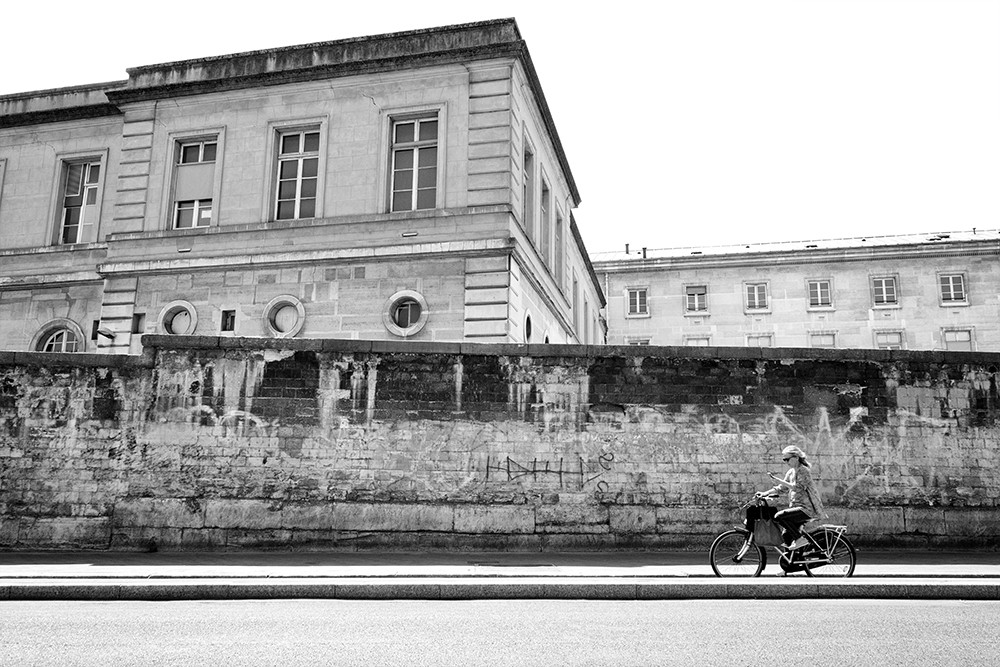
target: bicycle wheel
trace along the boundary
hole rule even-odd
[[[815,556],[824,559],[820,562],[806,564],[805,571],[808,576],[835,577],[849,577],[853,574],[856,563],[856,551],[852,543],[843,535],[834,530],[824,529],[812,535],[823,549],[823,552],[811,551]],[[809,558],[810,553],[804,555]]]
[[[736,559],[746,540],[746,534],[736,530],[730,530],[719,535],[712,544],[709,553],[710,563],[715,574],[720,577],[758,577],[766,565],[766,554],[763,548],[752,544],[742,558]]]

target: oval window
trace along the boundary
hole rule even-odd
[[[305,318],[305,308],[297,297],[290,295],[282,295],[271,300],[264,309],[263,320],[265,332],[277,337],[293,337],[301,331]]]
[[[428,304],[421,294],[412,290],[402,290],[392,295],[387,301],[383,313],[383,322],[386,328],[391,334],[402,337],[409,337],[421,331],[428,319]]]
[[[408,328],[416,324],[419,320],[421,312],[420,304],[412,298],[406,298],[397,303],[394,308],[393,317],[393,322],[400,328]]]
[[[186,301],[180,300],[169,303],[161,312],[159,318],[159,327],[164,333],[172,335],[186,335],[193,334],[197,326],[197,313],[193,305]]]
[[[191,329],[191,324],[192,320],[191,315],[187,310],[178,310],[169,320],[166,324],[166,328],[169,334],[182,335],[189,333]]]

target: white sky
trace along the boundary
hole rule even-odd
[[[583,199],[575,215],[591,253],[641,247],[657,248],[1000,227],[1000,0],[623,0],[610,5],[539,0],[494,2],[413,1],[256,3],[100,1],[90,4],[21,0],[4,9],[3,59],[0,63],[0,94],[125,79],[127,67],[296,44],[514,16],[531,53]]]

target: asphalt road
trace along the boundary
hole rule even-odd
[[[425,665],[694,665],[995,665],[1000,663],[1000,641],[996,632],[1000,602],[862,600],[858,601],[577,601],[491,600],[454,602],[418,601],[275,600],[269,601],[160,602],[0,602],[0,665],[403,665],[414,667]]]

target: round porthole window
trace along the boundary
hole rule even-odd
[[[417,292],[410,290],[403,290],[392,295],[387,302],[383,315],[383,321],[386,328],[390,333],[402,337],[409,337],[419,332],[426,323],[428,315],[428,308],[426,300]]]
[[[194,306],[187,301],[180,300],[169,303],[161,312],[159,319],[160,330],[164,333],[174,335],[189,335],[194,333],[197,325],[197,312]]]
[[[305,309],[299,298],[289,295],[282,295],[271,300],[264,309],[263,322],[265,331],[274,337],[293,337],[301,331],[305,318]]]
[[[58,319],[47,323],[35,336],[31,344],[31,350],[43,352],[76,352],[83,351],[85,345],[82,331],[75,323],[67,319]]]

